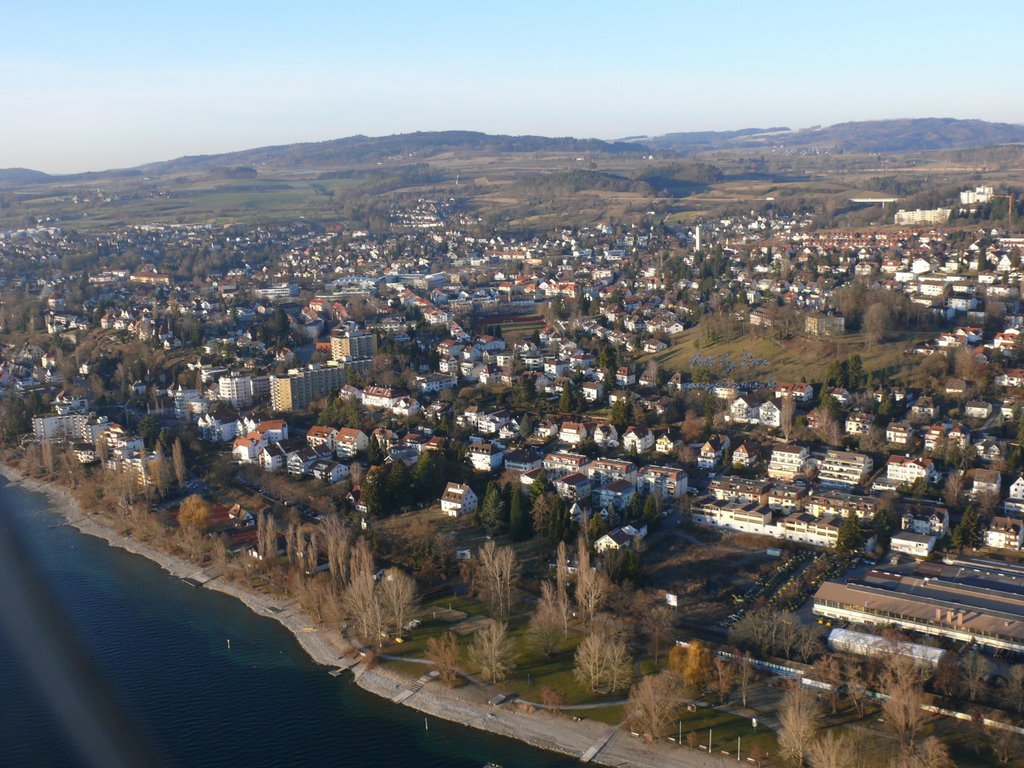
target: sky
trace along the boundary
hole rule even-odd
[[[906,117],[953,117],[1024,123],[1024,61],[1016,53],[1024,22],[1009,10],[944,1],[788,2],[784,0],[676,0],[672,2],[581,0],[370,1],[292,2],[193,0],[0,0],[0,167],[27,167],[57,174],[125,167],[192,154],[207,154],[275,144],[416,131],[460,129],[512,134],[614,138],[682,131],[778,126],[800,128],[846,121]]]

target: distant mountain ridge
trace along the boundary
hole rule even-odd
[[[950,149],[970,149],[1004,144],[1024,142],[1024,125],[949,118],[911,118],[849,122],[794,131],[787,128],[749,129],[737,131],[673,133],[642,139],[643,144],[663,151],[687,153],[716,150],[740,149],[761,146],[816,147],[855,153],[875,152],[888,153]]]
[[[398,160],[414,164],[447,152],[504,153],[549,152],[631,154],[650,152],[690,155],[708,151],[753,149],[761,147],[813,147],[839,151],[888,153],[950,149],[969,149],[1024,142],[1024,125],[949,118],[920,118],[850,122],[795,131],[784,127],[670,133],[659,136],[639,136],[617,141],[560,137],[495,135],[472,131],[419,132],[377,137],[359,135],[325,141],[261,147],[226,153],[190,156],[123,169],[63,175],[51,175],[25,168],[0,169],[0,187],[9,188],[62,181],[90,181],[101,176],[125,178],[228,170],[237,175],[250,168],[325,170],[340,166]]]

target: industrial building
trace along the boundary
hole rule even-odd
[[[814,596],[813,611],[815,615],[862,625],[891,626],[992,648],[1024,652],[1024,575],[979,564],[963,565],[945,565],[937,563],[921,563],[912,575],[872,569],[862,582],[824,582]]]

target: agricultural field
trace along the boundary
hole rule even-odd
[[[703,330],[696,326],[675,336],[667,349],[639,357],[641,364],[653,359],[666,371],[695,371],[690,361],[698,354],[703,358],[728,356],[732,361],[740,361],[744,355],[767,364],[754,367],[737,367],[730,376],[712,376],[712,380],[719,378],[732,378],[737,380],[780,381],[821,381],[830,363],[844,360],[854,353],[861,355],[865,372],[886,370],[892,375],[911,367],[920,360],[906,354],[913,346],[934,336],[934,332],[903,332],[880,344],[868,345],[862,333],[847,334],[831,339],[810,339],[800,336],[782,341],[754,335],[748,332],[708,344],[702,342]]]

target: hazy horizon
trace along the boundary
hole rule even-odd
[[[1024,70],[1019,60],[999,61],[988,51],[1013,50],[1016,30],[947,2],[891,4],[870,1],[841,9],[790,1],[766,5],[750,1],[710,7],[700,3],[591,3],[578,7],[532,1],[486,7],[466,2],[367,4],[312,2],[281,8],[273,4],[228,2],[210,6],[187,0],[165,8],[112,0],[99,8],[58,0],[54,6],[25,5],[7,10],[0,87],[0,166],[64,173],[122,168],[179,157],[351,136],[462,129],[492,133],[603,138],[783,125],[793,128],[898,117],[944,117],[1024,124],[1024,103],[1013,97]]]

